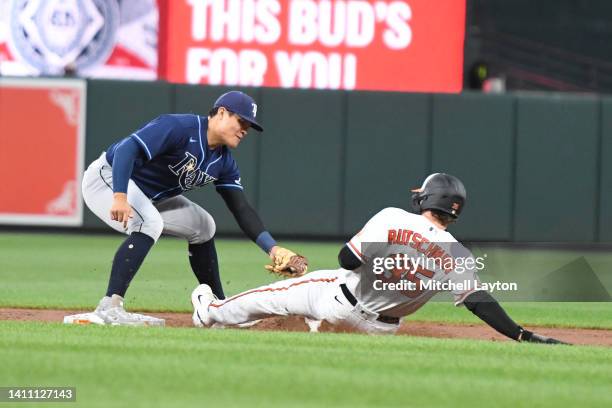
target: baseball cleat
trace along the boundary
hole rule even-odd
[[[107,325],[141,326],[165,326],[165,320],[141,314],[127,312],[124,308],[123,303],[123,297],[114,294],[112,297],[105,296],[100,302],[94,313]]]
[[[199,327],[210,326],[210,320],[208,317],[208,307],[211,302],[217,298],[213,293],[211,287],[205,284],[201,284],[194,289],[191,296],[191,301],[194,308],[192,319],[194,326]]]

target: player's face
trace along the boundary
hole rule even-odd
[[[221,114],[218,128],[221,140],[223,144],[231,148],[236,148],[247,134],[250,127],[250,123],[242,119],[238,115],[227,110],[223,109],[223,111],[218,112]]]

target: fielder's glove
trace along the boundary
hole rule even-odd
[[[290,278],[302,276],[307,272],[308,263],[308,259],[287,249],[278,246],[273,256],[271,264],[264,267],[270,272],[281,276]]]
[[[527,330],[522,329],[518,340],[522,342],[540,343],[545,344],[558,344],[571,345],[571,343],[567,343],[550,337],[543,336]]]

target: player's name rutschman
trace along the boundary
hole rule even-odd
[[[373,288],[378,291],[384,291],[388,290],[395,291],[423,291],[427,290],[438,291],[463,291],[482,290],[490,292],[499,291],[515,291],[519,288],[516,282],[503,282],[499,281],[491,282],[484,282],[468,280],[462,282],[444,281],[444,282],[433,280],[424,281],[420,280],[416,282],[403,280],[396,282],[385,282],[381,279],[373,281]]]

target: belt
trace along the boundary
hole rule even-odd
[[[345,284],[339,284],[341,290],[346,298],[352,306],[356,306],[358,302],[357,300]],[[383,323],[392,324],[396,324],[396,325],[400,323],[400,319],[397,317],[393,317],[389,316],[379,315],[376,320]]]

